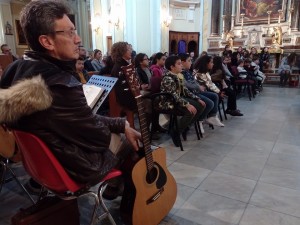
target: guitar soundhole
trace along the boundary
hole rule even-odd
[[[147,173],[146,178],[147,183],[149,184],[153,183],[156,179],[158,175],[158,170],[154,167],[153,167],[150,172]]]

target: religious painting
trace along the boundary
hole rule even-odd
[[[285,22],[286,20],[286,12],[287,0],[238,0],[236,18],[236,24],[239,25],[241,24],[241,14],[244,14],[244,19],[243,23],[246,25],[251,24],[268,24],[268,12],[272,12],[270,14],[270,23],[278,23],[279,19],[279,14],[278,10],[282,10],[281,16],[280,18],[280,22]]]
[[[20,24],[20,20],[15,20],[16,32],[16,37],[17,41],[16,39],[18,45],[27,45],[26,39]]]

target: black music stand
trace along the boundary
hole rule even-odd
[[[114,86],[118,79],[119,78],[113,77],[103,76],[97,75],[93,75],[89,80],[87,83],[87,85],[94,85],[105,89],[105,91],[99,99],[95,105],[92,110],[94,114],[95,113],[96,113],[101,106],[104,101]]]

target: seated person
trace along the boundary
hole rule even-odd
[[[292,53],[287,56],[282,58],[280,65],[278,69],[278,72],[280,76],[280,86],[285,86],[290,75],[292,71],[292,66],[295,65],[296,59],[296,54],[294,53]]]
[[[75,30],[74,25],[68,17],[70,11],[64,3],[57,1],[32,1],[23,8],[20,15],[20,22],[31,51],[25,52],[26,57],[17,61],[9,66],[3,75],[0,84],[1,91],[0,100],[1,104],[0,123],[5,123],[16,129],[34,134],[46,144],[72,179],[79,183],[91,185],[97,184],[108,172],[119,164],[130,154],[134,154],[134,150],[138,150],[137,141],[140,137],[139,133],[130,127],[128,122],[123,118],[111,118],[94,114],[86,102],[81,83],[74,78],[75,68],[75,60],[79,57],[78,48],[81,41]],[[114,190],[119,190],[117,185],[109,184],[107,191]],[[66,31],[57,33],[55,31],[62,30]],[[47,21],[49,26],[45,26],[45,20]]]
[[[116,78],[117,76],[118,80],[115,85],[114,90],[115,90],[117,103],[122,107],[128,110],[134,111],[137,109],[136,102],[136,101],[126,81],[125,76],[122,72],[122,71],[121,67],[126,66],[128,66],[131,59],[132,48],[130,46],[127,42],[117,42],[112,45],[111,52],[111,56],[114,64],[112,69],[111,72],[111,76]]]
[[[245,60],[241,59],[238,61],[238,65],[237,69],[239,73],[239,74],[238,78],[241,79],[246,79],[248,75],[248,74],[244,67],[244,61]]]
[[[76,67],[77,76],[75,76],[82,84],[86,84],[90,78],[90,77],[87,72],[84,68],[84,59],[80,57],[76,60],[75,69]]]
[[[94,71],[98,71],[99,74],[100,72],[105,66],[105,65],[102,60],[102,54],[101,50],[95,49],[94,52],[93,57],[93,61],[92,59],[91,63],[94,69]]]
[[[264,81],[266,77],[264,73],[262,72],[261,72],[259,64],[259,56],[255,55],[255,57],[254,55],[251,63],[251,66],[253,66],[254,72],[254,77],[257,81],[259,87],[261,87],[264,82]]]
[[[234,91],[228,87],[224,79],[225,77],[224,73],[222,71],[222,58],[216,55],[213,59],[211,56],[204,56],[199,58],[198,58],[196,62],[195,62],[193,74],[195,75],[197,80],[204,85],[205,85],[206,90],[209,90],[218,94],[220,98],[223,98],[225,95],[228,96],[227,106],[226,113],[229,114],[233,116],[243,116],[243,115],[237,108],[236,99],[236,95]],[[221,76],[221,86],[222,84],[221,90],[213,83],[213,79],[214,77],[215,81],[220,80],[220,76]],[[210,70],[212,75],[212,78],[209,72]],[[219,77],[219,78],[215,78],[215,77]]]
[[[19,58],[15,56],[14,56],[11,51],[11,48],[6,44],[2,44],[0,48],[1,48],[1,50],[2,54],[7,55],[13,56],[12,57],[13,61],[15,61]]]
[[[150,96],[152,92],[151,89],[151,85],[150,81],[152,76],[152,73],[149,68],[149,60],[148,56],[144,53],[140,53],[136,55],[135,60],[136,71],[139,77],[139,79],[141,86],[141,94],[144,96]],[[159,114],[155,113],[155,115],[152,115],[152,103],[150,98],[144,98],[145,107],[145,111],[147,116],[148,124],[152,123],[152,127],[151,130],[153,133],[152,135],[152,139],[157,139],[160,137],[153,132],[156,132],[166,132],[167,130],[161,127],[159,123]]]
[[[164,75],[161,84],[161,92],[165,93],[169,93],[173,95],[176,101],[176,105],[175,106],[170,102],[163,99],[159,102],[159,106],[161,109],[170,110],[174,108],[178,112],[183,115],[179,120],[178,126],[178,130],[172,130],[171,134],[174,145],[178,147],[180,138],[179,134],[183,134],[184,140],[187,130],[188,126],[198,120],[202,113],[205,107],[205,104],[200,98],[189,91],[184,84],[183,80],[179,79],[178,75],[182,72],[182,64],[180,58],[177,56],[171,56],[166,59],[165,67],[168,71]]]
[[[204,91],[203,90],[204,87],[199,84],[193,76],[191,72],[190,73],[191,62],[192,64],[191,59],[188,54],[183,53],[178,55],[181,59],[183,68],[182,74],[184,75],[186,87],[193,93],[198,96],[204,101],[206,106],[204,110],[199,119],[200,120],[200,124],[201,132],[204,133],[203,125],[202,124],[203,120],[206,120],[207,123],[214,125],[223,127],[224,125],[219,119],[217,115],[218,109],[219,99],[218,94],[212,92]]]
[[[158,54],[157,52],[153,58],[152,63],[151,67],[150,65],[150,69],[152,72],[152,76],[150,81],[151,85],[151,91],[152,93],[156,93],[160,92],[160,86],[163,74],[164,74],[164,69],[166,58],[165,54],[158,52]]]

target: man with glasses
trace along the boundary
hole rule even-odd
[[[54,154],[71,177],[78,182],[92,185],[97,183],[114,167],[123,159],[129,150],[138,150],[137,141],[140,137],[139,133],[131,128],[125,118],[109,118],[93,114],[85,99],[81,83],[74,77],[76,60],[79,56],[79,47],[81,40],[77,34],[76,29],[68,17],[69,10],[62,2],[50,0],[32,1],[24,7],[20,15],[20,23],[28,43],[32,51],[26,51],[24,59],[16,60],[4,73],[0,85],[2,89],[0,97],[0,123],[6,123],[13,128],[26,131],[34,134],[44,141]],[[125,133],[125,135],[116,135],[120,133]]]

